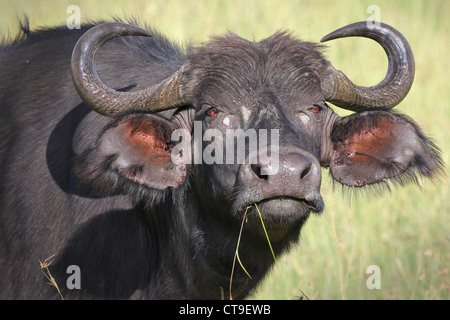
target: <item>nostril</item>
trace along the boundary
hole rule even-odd
[[[311,171],[312,164],[309,164],[302,172],[300,176],[301,180],[302,179],[306,176],[307,176],[310,171]]]
[[[251,168],[254,173],[259,179],[268,180],[268,175],[262,174],[261,170],[261,166],[257,164],[251,164]]]

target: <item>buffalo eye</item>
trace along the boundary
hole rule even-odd
[[[216,108],[212,107],[210,108],[206,111],[206,115],[210,117],[214,116],[214,114],[215,116],[217,112]]]
[[[310,109],[312,112],[317,114],[321,112],[322,111],[322,107],[317,105],[315,105],[310,108]]]

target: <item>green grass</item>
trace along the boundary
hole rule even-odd
[[[320,216],[312,216],[302,231],[301,243],[288,254],[277,258],[277,264],[251,299],[292,299],[305,295],[312,299],[449,299],[450,221],[449,212],[450,184],[446,177],[436,184],[424,181],[422,190],[416,186],[393,189],[391,193],[380,197],[360,195],[351,199],[338,190],[333,190],[325,169],[322,188],[327,210]],[[297,0],[288,1],[272,0],[224,0],[220,1],[184,0],[139,0],[75,1],[0,0],[0,33],[15,35],[18,17],[25,13],[29,16],[31,27],[65,24],[67,18],[66,9],[69,4],[80,5],[83,20],[107,19],[113,16],[139,16],[172,39],[182,41],[190,39],[197,43],[206,42],[211,35],[231,31],[251,40],[260,40],[281,29],[290,30],[296,36],[307,40],[316,41],[329,32],[348,23],[368,19],[367,6],[375,4],[381,8],[381,20],[399,29],[410,42],[416,58],[416,78],[409,95],[396,109],[414,118],[442,149],[444,161],[449,164],[450,129],[449,35],[450,22],[447,16],[450,11],[450,0],[432,0],[426,1],[414,0],[394,1],[388,0],[349,1]],[[341,69],[356,83],[362,85],[374,85],[384,77],[387,65],[383,50],[373,41],[355,38],[338,40],[328,43],[327,56],[337,68]],[[366,285],[367,267],[376,264],[381,269],[381,290],[369,290]]]

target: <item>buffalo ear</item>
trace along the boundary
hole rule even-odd
[[[334,124],[331,134],[331,140],[332,148],[330,156],[330,169],[333,178],[344,185],[359,187],[377,183],[390,179],[400,183],[410,180],[416,181],[418,176],[433,177],[442,173],[443,164],[439,150],[434,143],[427,138],[413,121],[405,116],[381,110],[374,110],[354,114],[340,119]]]
[[[184,182],[186,175],[186,167],[182,160],[181,155],[171,156],[172,150],[174,144],[171,140],[171,133],[175,128],[170,122],[158,116],[150,114],[135,114],[121,118],[104,131],[96,146],[90,151],[85,168],[89,167],[90,173],[84,172],[84,180],[94,181],[99,188],[109,184],[114,189],[121,183],[119,179],[113,179],[113,176],[118,175],[139,184],[155,189],[163,190],[169,187],[178,187]],[[106,179],[102,185],[102,179]]]

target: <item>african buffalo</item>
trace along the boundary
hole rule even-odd
[[[386,78],[374,87],[358,87],[323,57],[321,45],[294,39],[289,33],[279,32],[259,42],[250,42],[231,33],[215,37],[203,46],[182,48],[155,32],[122,22],[111,22],[70,30],[64,27],[32,32],[24,26],[20,37],[0,45],[0,298],[101,298],[212,299],[246,297],[275,263],[268,245],[268,236],[275,255],[280,255],[298,241],[300,230],[310,214],[323,212],[324,204],[321,194],[321,167],[328,168],[334,180],[351,188],[414,181],[420,176],[434,178],[442,172],[443,165],[438,148],[409,117],[391,111],[408,93],[414,79],[414,58],[407,40],[395,29],[385,24],[375,28],[360,22],[348,25],[324,37],[322,41],[351,36],[372,38],[385,49],[389,64]],[[238,239],[240,259],[251,277],[236,263],[230,292],[230,280]],[[245,146],[239,156],[237,140],[250,143],[253,132],[257,136],[256,148]],[[347,117],[339,117],[326,102],[355,112]],[[44,273],[54,277],[54,285],[49,285]],[[254,204],[259,208],[266,232]]]

